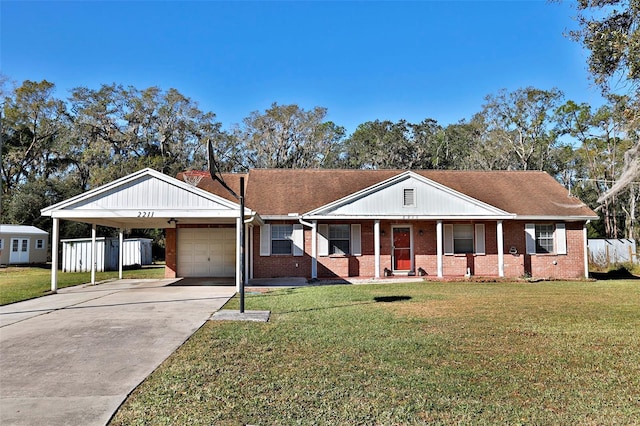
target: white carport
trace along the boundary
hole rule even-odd
[[[92,224],[92,243],[95,253],[96,225],[118,228],[121,246],[125,229],[146,228],[175,228],[179,225],[224,226],[235,228],[235,279],[237,288],[240,288],[240,256],[242,245],[240,239],[241,220],[239,204],[233,202],[184,182],[151,169],[144,169],[41,210],[42,216],[49,216],[53,218],[52,241],[52,259],[51,292],[57,292],[57,274],[59,231],[59,223],[61,219]],[[253,211],[245,207],[244,214],[244,222],[259,220]],[[95,283],[95,254],[92,258],[92,283]],[[122,252],[120,250],[119,275],[122,279]]]

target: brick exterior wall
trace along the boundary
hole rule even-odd
[[[584,277],[584,268],[585,270],[583,248],[584,244],[583,237],[582,223],[575,223],[567,222],[566,230],[567,255],[542,254],[530,255],[530,276],[540,278],[560,278],[565,279],[580,278]]]
[[[300,277],[311,278],[311,232],[309,228],[304,230],[304,241],[305,248],[303,256],[283,255],[260,256],[260,226],[253,227],[253,240],[254,244],[253,255],[253,278]],[[296,221],[274,221],[269,224],[294,224],[299,223]],[[319,264],[317,269],[321,270]]]
[[[584,255],[582,222],[566,222],[567,255],[549,254],[526,255],[525,221],[503,221],[504,257],[504,277],[516,278],[527,276],[537,278],[574,279],[584,277]],[[382,221],[380,225],[381,233],[381,250],[379,275],[383,278],[385,268],[392,271],[392,225],[412,227],[415,271],[425,271],[427,277],[437,277],[436,221]],[[318,276],[322,278],[343,277],[375,277],[374,234],[374,221],[357,222],[346,221],[341,223],[361,223],[361,256],[318,256]],[[260,228],[256,226],[253,230],[253,277],[258,278],[289,277],[311,277],[311,231],[308,227],[304,229],[305,252],[303,256],[283,255],[260,256]],[[474,276],[498,277],[498,267],[496,221],[481,221],[485,226],[485,255],[461,254],[443,256],[443,277],[463,277],[469,268]],[[175,278],[177,270],[176,229],[166,229],[166,259],[165,278]],[[291,222],[273,222],[278,223],[295,223]]]
[[[176,238],[177,234],[175,228],[166,228],[165,231],[165,278],[176,278],[177,274],[177,240]]]
[[[567,255],[545,254],[526,255],[525,221],[503,221],[504,261],[504,269],[505,277],[516,278],[527,276],[558,279],[572,279],[584,277],[584,262],[582,222],[566,222]],[[437,277],[437,254],[436,221],[381,221],[380,254],[380,277],[384,276],[384,269],[392,270],[392,226],[410,226],[412,230],[415,269],[418,273],[420,268],[429,277]],[[374,234],[374,221],[355,222],[351,221],[341,221],[342,224],[361,223],[362,256],[318,256],[318,278],[345,277],[375,277]],[[469,270],[474,276],[498,277],[497,226],[496,221],[455,222],[458,223],[481,223],[485,225],[485,254],[459,254],[443,256],[443,277],[463,277]],[[259,226],[253,229],[254,247],[254,278],[265,278],[291,276],[302,277],[311,277],[311,229],[304,227],[305,250],[304,256],[283,255],[259,256],[260,234]]]

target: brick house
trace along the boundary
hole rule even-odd
[[[588,275],[586,260],[586,222],[599,217],[545,172],[478,171],[319,170],[253,169],[247,175],[246,205],[261,216],[262,224],[250,227],[249,276],[257,278],[292,276],[311,277],[380,277],[386,275],[421,275],[438,278],[471,275],[498,277],[580,278]],[[199,187],[224,197],[226,192],[206,175],[199,183]],[[224,178],[237,186],[238,175],[228,175]]]
[[[388,275],[414,275],[437,278],[458,277],[467,275],[515,278],[524,276],[570,279],[587,276],[586,223],[599,217],[545,172],[533,171],[451,171],[251,169],[247,174],[224,174],[225,182],[238,194],[241,177],[246,181],[244,221],[247,225],[243,250],[241,250],[239,206],[236,199],[205,172],[184,172],[173,178],[147,168],[45,209],[41,213],[54,219],[52,249],[56,253],[58,220],[69,220],[114,227],[122,231],[127,228],[166,228],[166,277],[211,276],[234,277],[239,287],[241,252],[245,257],[244,275],[247,279],[296,276],[310,278],[355,277],[378,278]]]

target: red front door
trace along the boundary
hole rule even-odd
[[[398,227],[393,229],[393,269],[399,271],[411,271],[411,232],[409,227]]]

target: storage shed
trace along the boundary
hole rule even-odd
[[[92,241],[89,237],[79,239],[69,239],[61,240],[62,244],[62,272],[87,272],[91,271],[91,255]],[[123,244],[123,266],[128,267],[139,265],[147,265],[152,263],[152,256],[151,239],[142,238],[126,239]],[[107,271],[118,270],[119,248],[119,243],[118,238],[104,237],[96,238],[96,271]]]
[[[48,232],[33,226],[0,224],[0,264],[4,265],[11,264],[25,264],[46,263],[47,259],[48,236]]]

